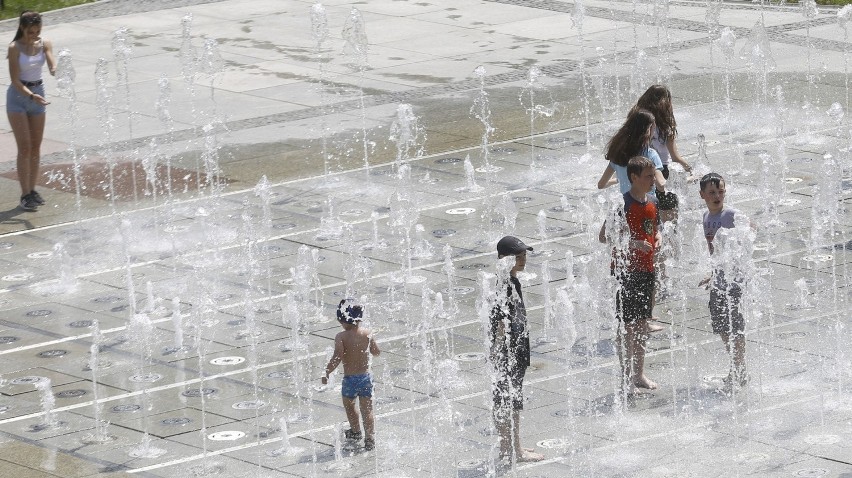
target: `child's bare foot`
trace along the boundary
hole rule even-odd
[[[657,384],[646,377],[647,376],[642,375],[634,379],[634,384],[637,388],[652,389],[657,389]]]
[[[665,329],[664,327],[655,323],[652,323],[651,320],[655,320],[657,319],[651,318],[650,320],[645,322],[645,328],[644,332],[648,333],[652,333],[661,331]]]
[[[734,385],[739,385],[740,387],[744,387],[748,384],[750,376],[744,371],[731,371],[727,377],[723,381],[724,388],[726,391],[730,391]]]
[[[544,455],[535,452],[531,449],[523,448],[520,453],[518,458],[518,462],[535,462],[544,460]]]

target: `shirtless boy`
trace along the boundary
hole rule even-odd
[[[364,429],[364,448],[369,451],[375,448],[374,429],[374,419],[372,399],[373,386],[370,372],[370,355],[378,356],[380,351],[370,331],[359,326],[363,316],[363,307],[356,303],[354,299],[345,299],[340,302],[337,312],[337,319],[344,330],[336,335],[334,352],[326,368],[322,383],[327,385],[329,376],[342,362],[344,373],[341,392],[343,405],[351,428],[345,432],[346,439],[358,441],[362,438],[360,419],[355,403],[358,398]]]

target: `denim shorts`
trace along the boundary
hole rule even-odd
[[[370,374],[362,374],[358,375],[343,376],[341,393],[345,398],[353,399],[358,396],[367,398],[372,397],[373,386]]]
[[[7,113],[25,113],[30,116],[45,114],[46,110],[45,106],[38,103],[34,100],[29,98],[29,96],[22,95],[12,84],[7,88],[6,105]],[[33,93],[44,97],[45,93],[44,84],[28,88]]]

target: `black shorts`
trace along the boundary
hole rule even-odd
[[[742,291],[738,284],[726,284],[726,287],[711,287],[709,306],[713,332],[717,334],[742,334],[744,331],[745,322],[740,309],[740,303],[742,295]]]
[[[626,271],[620,276],[621,287],[616,297],[616,315],[619,320],[627,324],[640,320],[644,320],[650,318],[652,313],[652,301],[655,290],[655,284],[656,276],[655,272]]]
[[[498,372],[498,377],[492,391],[494,408],[493,409],[494,417],[498,420],[508,420],[512,412],[523,410],[523,381],[527,367],[512,367],[508,369],[508,373]]]

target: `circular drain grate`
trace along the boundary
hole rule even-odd
[[[287,379],[292,378],[292,372],[286,371],[274,371],[266,374],[267,379],[268,378],[279,379]]]
[[[803,478],[811,478],[820,477],[824,476],[828,474],[828,470],[820,468],[804,468],[806,469],[801,469],[794,472],[792,476]]]
[[[208,435],[208,439],[215,441],[230,441],[239,440],[247,435],[243,432],[239,431],[223,431],[219,432],[215,432]]]
[[[15,244],[11,242],[0,242],[0,249],[9,249],[13,247],[14,247]]]
[[[398,402],[402,400],[401,397],[397,396],[381,396],[375,399],[377,404],[387,404],[394,403]]]
[[[0,337],[0,344],[9,344],[18,341],[19,339],[18,337],[10,336],[4,336]]]
[[[18,274],[12,274],[3,276],[2,280],[9,282],[22,282],[31,279],[34,275],[27,273],[20,273]]]
[[[442,289],[442,292],[447,294],[452,293],[456,295],[465,295],[475,291],[474,287],[462,286],[457,286],[452,288],[452,292],[449,287]]]
[[[432,235],[435,237],[439,238],[448,237],[454,235],[457,231],[453,229],[438,229],[432,231]]]
[[[273,225],[273,228],[279,230],[287,230],[296,228],[298,226],[294,223],[281,223]]]
[[[251,400],[253,401],[243,401],[235,403],[232,406],[233,409],[238,410],[255,410],[260,409],[266,406],[266,403],[262,401],[257,401]]]
[[[69,352],[64,350],[60,350],[56,349],[58,350],[50,350],[44,351],[39,353],[38,356],[44,358],[53,358],[60,357],[65,355]]]
[[[833,255],[829,254],[813,254],[812,255],[808,255],[801,258],[805,261],[810,262],[828,262],[834,259]]]
[[[485,359],[485,354],[477,352],[470,352],[468,353],[463,353],[455,355],[454,358],[455,360],[465,362],[469,362],[483,360]]]
[[[93,321],[89,320],[81,320],[79,321],[70,322],[67,326],[74,328],[88,328],[93,326]]]
[[[214,365],[236,365],[245,362],[246,358],[235,356],[230,357],[221,357],[210,360],[210,363]]]
[[[551,138],[547,138],[546,142],[550,144],[554,144],[555,145],[569,143],[574,140],[568,137],[549,137]]]
[[[182,426],[191,423],[192,421],[191,419],[184,417],[176,417],[172,418],[168,418],[161,421],[162,424],[168,426]]]
[[[780,200],[779,200],[778,204],[782,206],[794,206],[799,204],[802,202],[800,199],[790,198],[785,198]]]
[[[52,310],[42,309],[37,309],[39,310],[34,310],[30,311],[25,314],[28,317],[43,317],[48,316],[52,314]]]
[[[839,442],[839,437],[836,435],[811,435],[805,438],[805,442],[814,445],[830,445],[835,444]]]
[[[650,369],[653,370],[663,370],[670,369],[671,365],[667,362],[652,362],[645,365]]]
[[[476,209],[474,208],[454,208],[446,211],[447,214],[454,215],[467,215],[472,213],[476,211]]]
[[[162,379],[164,377],[160,374],[156,373],[147,373],[145,374],[138,374],[134,375],[129,378],[130,381],[136,383],[154,383]]]
[[[787,184],[795,184],[799,183],[803,181],[803,179],[798,177],[789,177],[782,180]]]
[[[483,270],[489,268],[489,265],[484,263],[467,263],[469,264],[464,264],[459,267],[460,269],[465,270]]]
[[[55,397],[60,398],[75,398],[80,397],[86,395],[87,391],[80,389],[69,390],[61,391],[55,394]]]
[[[120,405],[113,406],[111,410],[116,413],[130,413],[138,411],[141,409],[141,406],[136,404],[124,404]]]
[[[186,397],[195,398],[201,397],[201,395],[207,396],[212,395],[218,392],[218,390],[214,388],[204,388],[202,389],[190,389],[183,392],[182,391],[182,395]]]
[[[4,413],[10,410],[10,407],[8,406],[2,405],[4,406],[0,406],[0,414]]]
[[[508,154],[512,153],[516,151],[516,149],[511,147],[496,147],[489,150],[493,153],[498,154]]]
[[[446,158],[441,158],[436,160],[435,163],[440,164],[451,164],[458,163],[464,161],[460,158],[453,157],[450,157]]]
[[[52,257],[53,254],[52,251],[38,251],[40,252],[36,252],[28,254],[27,257],[31,259],[44,259]]]
[[[746,155],[753,156],[758,156],[762,154],[767,154],[771,153],[767,150],[763,149],[753,149],[751,150],[747,150],[743,153]]]
[[[485,462],[481,460],[470,459],[468,460],[462,460],[456,463],[456,467],[460,469],[468,470],[472,470],[482,468],[485,466]]]
[[[91,300],[92,302],[97,303],[113,303],[123,300],[119,297],[115,296],[103,296],[101,297],[97,297]]]
[[[516,203],[524,203],[532,201],[533,198],[528,196],[517,196],[512,198],[512,201]]]
[[[349,209],[351,210],[342,211],[340,214],[341,216],[350,217],[356,217],[364,215],[365,211],[361,209]]]
[[[37,376],[24,376],[11,380],[10,384],[17,385],[28,385],[38,383],[47,379],[45,377]]]
[[[808,336],[808,332],[802,331],[792,331],[790,332],[783,332],[776,334],[776,337],[783,340],[802,338]]]

